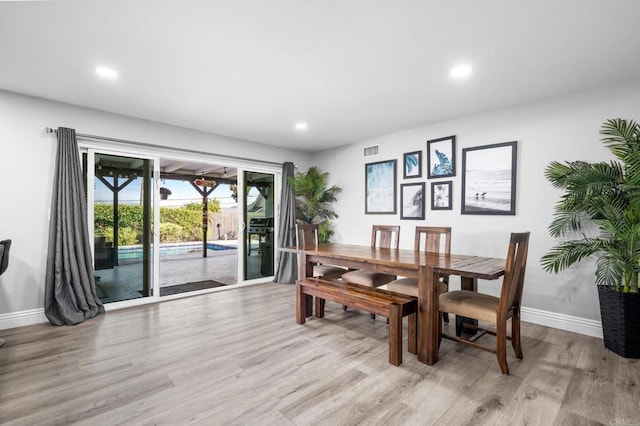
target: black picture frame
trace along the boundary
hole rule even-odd
[[[454,135],[426,141],[427,142],[427,179],[451,177],[456,176],[456,136]]]
[[[425,220],[425,185],[424,181],[419,183],[413,183],[401,184],[400,196],[401,200],[400,204],[401,208],[400,219],[415,220]]]
[[[418,178],[422,177],[422,151],[412,151],[414,152],[403,153],[403,178],[406,179],[414,178]]]
[[[365,164],[365,214],[397,214],[397,196],[396,192],[397,184],[397,159]]]
[[[453,198],[452,189],[452,181],[438,181],[431,183],[431,210],[452,210],[452,202]]]
[[[466,148],[462,150],[462,195],[461,214],[488,215],[516,215],[517,145],[517,141]]]

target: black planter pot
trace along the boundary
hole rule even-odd
[[[603,331],[605,347],[623,357],[628,358],[640,359],[640,293],[623,293],[612,290],[606,287],[599,286],[598,289]]]

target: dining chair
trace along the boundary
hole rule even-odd
[[[296,246],[298,250],[305,248],[317,248],[319,243],[319,224],[308,224],[296,223]],[[348,271],[348,269],[337,266],[319,264],[313,265],[313,277],[321,277],[325,279],[332,280],[340,279],[341,276]]]
[[[504,275],[501,291],[499,297],[466,290],[452,291],[439,295],[439,311],[494,324],[496,331],[463,322],[463,326],[482,332],[469,340],[465,340],[442,333],[442,321],[439,322],[440,336],[453,341],[490,352],[495,353],[501,370],[503,374],[509,374],[506,353],[506,342],[510,339],[517,358],[522,360],[523,356],[520,338],[520,311],[527,257],[530,232],[511,234]],[[496,337],[496,347],[486,347],[475,342],[485,334],[490,334]],[[511,337],[507,336],[507,319],[511,319]]]
[[[416,226],[415,230],[414,251],[423,251],[429,253],[439,253],[450,254],[451,246],[451,227],[440,227]],[[386,284],[386,289],[393,292],[411,296],[418,298],[418,280],[414,278],[401,278],[392,281]],[[448,291],[449,275],[442,275],[438,284],[438,293],[441,294]],[[449,323],[449,316],[447,312],[442,313],[444,322]]]
[[[7,270],[9,262],[9,255],[12,241],[9,239],[0,241],[0,276]],[[5,344],[5,340],[0,337],[0,347]]]
[[[9,259],[9,255],[12,241],[9,239],[0,241],[0,275],[4,273],[8,267]]]
[[[398,278],[398,276],[379,272],[372,270],[354,270],[346,273],[342,275],[342,280],[352,284],[374,287],[379,287]],[[390,248],[399,249],[400,226],[394,225],[373,225],[371,236],[371,247],[375,248],[392,249]],[[371,319],[375,321],[375,314],[371,314]]]
[[[379,272],[372,270],[357,270],[345,273],[342,277],[343,281],[364,286],[378,287],[396,279],[397,276]],[[393,248],[397,249],[399,246],[399,240],[400,226],[390,225],[373,225],[371,237],[371,247],[387,249]]]

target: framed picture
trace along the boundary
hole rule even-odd
[[[462,181],[462,201],[461,214],[498,215],[515,215],[516,183],[517,141],[496,144],[462,149],[462,166],[463,170]]]
[[[422,151],[415,151],[413,152],[405,153],[403,156],[403,168],[404,172],[403,176],[405,179],[410,178],[417,178],[422,176]]]
[[[431,210],[452,210],[452,181],[443,181],[439,182],[431,182]]]
[[[425,202],[424,198],[425,186],[424,182],[420,183],[401,184],[401,208],[400,219],[405,219],[424,220],[425,216]]]
[[[396,203],[396,188],[397,178],[396,174],[397,160],[383,161],[365,164],[365,214],[396,214],[397,210]]]
[[[428,172],[427,179],[455,176],[456,165],[455,152],[455,146],[456,136],[449,136],[442,138],[427,141],[427,152]]]

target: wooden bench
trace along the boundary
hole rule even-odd
[[[324,307],[326,299],[344,305],[371,313],[387,317],[389,321],[389,362],[394,365],[400,365],[402,361],[402,318],[408,315],[408,351],[416,354],[416,324],[417,302],[415,298],[394,293],[379,289],[309,277],[303,280],[298,280],[296,284],[296,320],[298,324],[304,324],[307,316],[311,315],[310,305],[312,297],[315,297],[315,317],[320,318],[324,317]]]

